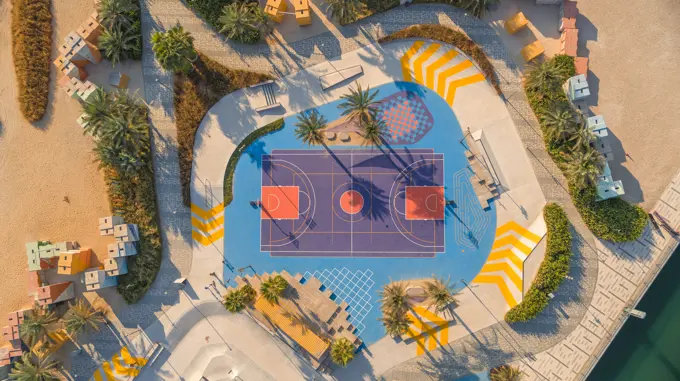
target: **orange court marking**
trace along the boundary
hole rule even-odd
[[[358,192],[354,190],[348,190],[341,195],[340,202],[340,206],[345,213],[350,214],[355,214],[361,211],[364,205],[363,196]]]
[[[440,186],[406,186],[405,202],[406,204],[405,210],[406,216],[406,220],[444,220],[445,208],[444,187]]]
[[[261,195],[261,219],[299,219],[299,186],[262,186]]]

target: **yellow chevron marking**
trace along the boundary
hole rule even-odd
[[[196,228],[205,233],[209,233],[210,231],[214,230],[223,226],[224,220],[224,216],[220,216],[215,219],[209,222],[205,223],[198,219],[193,217],[191,218],[192,226]]]
[[[106,381],[116,381],[115,379],[115,375],[114,375],[109,362],[105,362],[102,366],[102,370],[103,370]]]
[[[93,376],[92,378],[96,381],[104,381],[101,375],[100,370],[101,369],[97,369],[93,374]]]
[[[409,328],[407,332],[410,337],[417,343],[416,352],[417,356],[424,354],[427,346],[428,351],[436,349],[438,342],[436,336],[441,331],[439,343],[443,344],[448,343],[448,321],[422,307],[417,306],[413,309],[416,314],[409,313],[408,317],[411,322],[420,333],[416,333],[413,329]],[[428,323],[421,318],[424,317],[432,321]]]
[[[414,62],[414,66],[415,82],[422,84],[424,84],[423,73],[423,64],[439,49],[441,45],[437,44],[432,44],[421,54],[416,58]]]
[[[418,356],[424,354],[425,350],[425,342],[426,338],[421,334],[418,334],[411,329],[410,328],[407,330],[407,334],[415,341],[417,347],[416,348],[416,355]]]
[[[113,365],[116,373],[120,375],[127,376],[135,376],[139,373],[138,369],[125,366],[121,363],[120,357],[117,353],[113,357],[111,362]]]
[[[517,305],[518,303],[512,294],[505,282],[503,277],[496,275],[484,275],[480,274],[473,279],[472,283],[479,283],[494,284],[498,286],[503,296],[507,303],[511,308]]]
[[[205,236],[198,232],[192,229],[192,238],[197,242],[205,246],[206,246],[222,238],[224,234],[224,229],[220,229],[206,236]]]
[[[466,86],[478,82],[486,80],[483,75],[478,73],[477,74],[460,79],[454,81],[450,84],[446,95],[446,99],[449,105],[453,106],[456,90],[460,87]]]
[[[135,365],[141,367],[142,367],[146,364],[148,360],[146,358],[140,357],[133,357],[130,353],[127,347],[122,347],[121,351],[120,353],[124,362],[129,365]]]
[[[410,61],[412,56],[424,45],[424,41],[416,41],[411,47],[404,55],[401,59],[402,70],[404,81],[412,82],[412,79],[410,69]]]
[[[492,251],[487,259],[487,263],[488,262],[495,260],[503,259],[507,258],[520,269],[524,268],[523,267],[523,262],[512,250],[508,249]]]
[[[414,306],[414,311],[418,313],[418,315],[425,317],[433,323],[437,324],[438,326],[444,323],[448,323],[447,321],[434,313],[423,307],[418,306]]]
[[[426,68],[426,86],[431,89],[434,89],[435,77],[434,75],[435,71],[439,69],[458,55],[458,52],[455,50],[450,50],[447,52]]]
[[[541,237],[537,235],[525,228],[520,225],[514,221],[510,221],[498,228],[496,232],[496,238],[507,233],[513,231],[519,234],[525,238],[537,244],[541,239]]]
[[[443,98],[445,98],[446,81],[450,77],[468,68],[473,66],[472,61],[466,60],[461,62],[450,68],[446,69],[440,73],[437,77],[437,87],[436,92]]]
[[[519,238],[513,235],[509,235],[495,240],[492,247],[492,251],[499,248],[509,245],[513,246],[521,251],[527,255],[531,253],[532,249],[527,246],[521,242]]]
[[[485,273],[501,271],[506,274],[515,285],[521,292],[523,288],[522,285],[523,283],[521,278],[508,263],[504,262],[497,263],[488,263],[484,265],[480,272],[481,273]]]
[[[192,203],[191,206],[191,211],[198,216],[205,220],[207,220],[213,217],[218,214],[224,210],[224,206],[223,202],[209,210],[206,210]]]

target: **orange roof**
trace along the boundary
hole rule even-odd
[[[318,360],[320,360],[328,348],[329,344],[310,330],[304,323],[285,310],[278,304],[273,304],[261,297],[255,303],[254,307],[268,318],[287,335]]]

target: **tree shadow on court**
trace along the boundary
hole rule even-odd
[[[365,189],[370,189],[369,200],[370,206],[368,210],[364,215],[371,220],[378,220],[383,221],[390,215],[389,208],[389,196],[385,190],[368,179],[356,176],[352,176],[352,181]]]
[[[455,218],[465,231],[464,234],[465,236],[475,248],[479,248],[479,241],[475,235],[473,229],[469,226],[466,223],[456,211],[457,205],[452,200],[450,203],[448,200],[445,209],[445,215]]]

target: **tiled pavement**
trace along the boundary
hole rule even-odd
[[[549,308],[530,324],[509,326],[499,323],[449,345],[396,366],[384,375],[385,379],[418,380],[437,374],[448,379],[504,362],[517,361],[532,379],[577,379],[606,341],[621,320],[623,307],[631,300],[635,300],[660,268],[659,262],[670,252],[668,234],[662,238],[650,231],[640,242],[615,247],[598,243],[585,228],[568,197],[565,180],[545,152],[536,121],[521,90],[517,69],[506,54],[499,38],[489,26],[451,7],[439,5],[415,5],[408,8],[399,8],[341,29],[341,40],[330,32],[282,46],[237,46],[225,41],[202,22],[178,0],[143,0],[144,55],[143,59],[144,95],[151,108],[154,160],[159,211],[164,248],[162,269],[148,295],[138,304],[121,308],[116,312],[127,329],[149,326],[163,310],[177,302],[179,295],[170,286],[173,280],[189,273],[191,265],[190,211],[181,204],[172,98],[172,76],[158,67],[149,45],[150,35],[154,30],[180,23],[196,37],[195,46],[204,53],[233,68],[266,71],[284,75],[371,43],[375,36],[387,34],[413,24],[434,23],[459,27],[484,48],[497,70],[510,113],[529,153],[535,171],[547,200],[562,203],[575,227],[578,239],[569,279],[560,288]],[[657,210],[675,225],[680,221],[680,177],[664,195]],[[93,364],[73,364],[82,370]]]

